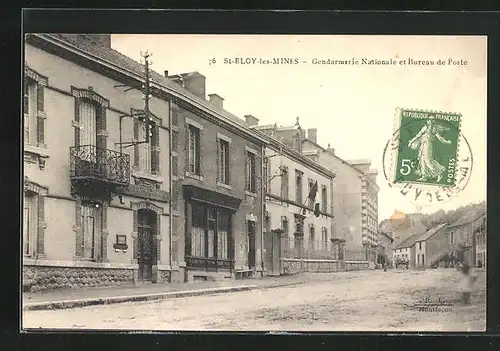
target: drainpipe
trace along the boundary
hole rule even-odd
[[[261,221],[261,251],[260,249],[261,255],[261,276],[264,276],[264,229],[265,207],[265,186],[261,180],[261,214],[262,212]],[[265,152],[265,147],[263,144],[261,147],[261,179],[264,180],[264,172]]]
[[[170,270],[172,273],[172,246],[173,224],[173,215],[172,198],[173,194],[172,165],[173,158],[172,155],[172,134],[173,136],[172,129],[172,100],[169,100],[169,110],[168,117],[169,115],[168,121],[169,120],[168,126],[169,130],[169,195],[170,193],[169,200],[169,262]]]

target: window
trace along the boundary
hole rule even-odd
[[[78,105],[79,112],[79,118],[81,127],[79,134],[79,145],[83,146],[87,145],[96,146],[97,134],[97,113],[98,107],[97,103],[92,100],[86,99],[81,99]]]
[[[326,250],[328,249],[328,236],[327,229],[328,228],[324,227],[322,229],[322,237],[323,249]]]
[[[450,243],[453,244],[454,242],[454,232],[451,232],[450,235]]]
[[[81,206],[81,219],[83,242],[83,257],[87,259],[94,260],[98,258],[99,238],[101,231],[101,207],[97,204],[86,204]]]
[[[295,188],[296,192],[295,198],[297,204],[302,204],[302,180],[303,174],[301,171],[297,170],[295,172],[296,182],[295,180],[296,190]]]
[[[37,138],[36,134],[37,128],[37,83],[32,79],[25,79],[24,94],[23,102],[24,114],[24,142],[30,144],[37,144]]]
[[[328,202],[327,193],[327,188],[326,186],[322,186],[322,192],[321,190],[322,198],[322,211],[323,213],[327,213],[327,206]]]
[[[281,166],[281,196],[282,198],[287,200],[289,197],[289,182],[288,171],[288,167],[284,166]]]
[[[23,227],[23,254],[26,256],[33,256],[35,253],[35,244],[37,236],[38,222],[38,210],[37,197],[35,193],[29,192],[25,192],[24,197]]]
[[[191,249],[190,256],[195,257],[206,258],[229,259],[230,255],[230,213],[226,210],[210,206],[195,202],[193,202],[191,208],[192,213],[191,230]]]
[[[172,131],[172,150],[173,152],[177,152],[178,150],[178,132],[176,131]]]
[[[134,165],[138,170],[147,174],[159,174],[159,129],[157,125],[153,124],[151,128],[148,143],[142,143],[134,146]],[[134,125],[134,136],[135,140],[141,142],[146,140],[147,127],[145,122],[137,119]]]
[[[255,193],[256,191],[256,157],[254,153],[247,151],[247,161],[246,168],[247,166],[246,183],[246,190],[250,192]]]
[[[281,226],[285,237],[288,238],[289,229],[289,225],[288,220],[286,216],[283,216]]]
[[[201,170],[200,145],[200,129],[197,128],[189,124],[188,129],[188,172],[192,174],[199,175],[201,174]]]
[[[314,185],[315,184],[313,180],[309,179],[308,186],[308,194],[311,194],[311,190],[313,189]],[[308,197],[308,207],[312,209],[313,207],[314,209],[314,200]]]
[[[423,265],[425,265],[425,256],[426,255],[422,254],[422,260],[421,260]]]
[[[422,242],[419,242],[419,250],[422,250]]]
[[[313,226],[310,227],[309,244],[309,248],[311,249],[315,249],[315,227]]]
[[[229,184],[229,144],[226,140],[218,139],[219,146],[218,159],[218,182],[225,184]]]

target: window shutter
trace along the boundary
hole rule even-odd
[[[185,146],[184,144],[185,152],[185,172],[188,172],[189,170],[189,165],[190,161],[189,156],[189,149],[190,133],[190,129],[189,125],[186,125],[185,130]]]
[[[44,143],[44,133],[45,121],[45,117],[43,113],[44,109],[44,87],[38,83],[37,88],[37,141],[38,145],[43,145]]]
[[[250,190],[249,187],[249,159],[248,154],[249,153],[245,152],[245,190]]]
[[[102,218],[101,237],[102,235],[101,244],[101,261],[105,262],[106,260],[107,262],[107,235],[108,237],[107,228],[107,215],[108,205],[105,201],[102,205]]]
[[[106,133],[106,109],[103,105],[98,105],[96,111],[96,126],[97,134],[96,147],[106,149],[107,147],[107,137],[105,131]]]
[[[172,155],[172,176],[178,176],[178,156],[176,155]]]
[[[204,154],[202,149],[201,146],[203,131],[204,130],[198,129],[198,136],[197,149],[197,153],[199,156],[199,161],[197,165],[198,167],[198,172],[197,172],[202,178],[203,176],[203,167],[204,163],[203,162],[204,158]]]
[[[81,203],[78,199],[75,205],[75,214],[76,236],[76,241],[75,256],[78,257],[83,257],[84,249],[83,235],[82,220],[81,222],[82,216],[82,212]]]
[[[139,137],[139,121],[136,119],[134,119],[133,131],[133,135],[134,141],[138,141]],[[133,146],[134,150],[134,167],[137,168],[139,167],[139,145],[135,145]]]
[[[220,139],[217,139],[216,142],[217,151],[216,155],[216,159],[217,177],[217,182],[221,182],[221,164],[220,160],[221,156],[221,144]]]
[[[38,227],[37,244],[37,248],[36,252],[37,256],[43,256],[44,254],[44,229],[45,225],[44,218],[44,201],[45,197],[40,195],[38,197]]]
[[[178,118],[179,110],[178,106],[172,103],[171,112],[171,123],[173,126],[177,126],[178,124]]]
[[[230,155],[230,148],[231,144],[229,143],[228,142],[227,146],[225,158],[225,169],[222,171],[225,172],[226,180],[226,182],[229,186],[231,183],[231,178],[230,174],[231,174],[230,170],[231,168],[230,164],[231,160]]]
[[[137,210],[133,210],[133,228],[135,236],[133,239],[133,259],[137,259],[138,257],[138,240],[137,236],[138,234],[138,212]]]
[[[150,141],[151,149],[151,173],[154,174],[160,174],[160,159],[159,138],[159,130],[160,128],[156,125],[154,125],[152,133],[152,137]]]
[[[79,98],[75,98],[75,105],[74,117],[76,124],[74,125],[75,141],[75,146],[79,146],[80,144],[80,124],[79,126],[80,120],[80,105],[81,101]]]

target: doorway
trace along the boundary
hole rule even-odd
[[[155,246],[154,246],[156,234],[156,213],[150,210],[144,209],[138,210],[138,255],[137,259],[139,268],[138,275],[138,280],[141,282],[152,282],[152,268],[155,258]]]
[[[248,242],[248,267],[251,269],[255,268],[256,260],[255,261],[256,241],[256,225],[254,221],[247,220]]]

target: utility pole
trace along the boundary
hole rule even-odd
[[[144,106],[144,111],[139,113],[122,115],[119,118],[119,130],[120,142],[115,144],[120,146],[120,153],[123,153],[123,149],[140,144],[149,143],[152,136],[154,123],[150,112],[149,101],[152,98],[151,89],[150,66],[152,63],[149,58],[153,55],[147,51],[143,53],[141,51],[141,55],[144,60],[144,82],[139,86],[131,86],[124,84],[115,85],[115,88],[124,87],[128,87],[123,91],[126,92],[135,89],[141,90],[143,92]],[[122,141],[122,120],[125,118],[136,118],[144,122],[145,132],[145,140],[139,141]]]

